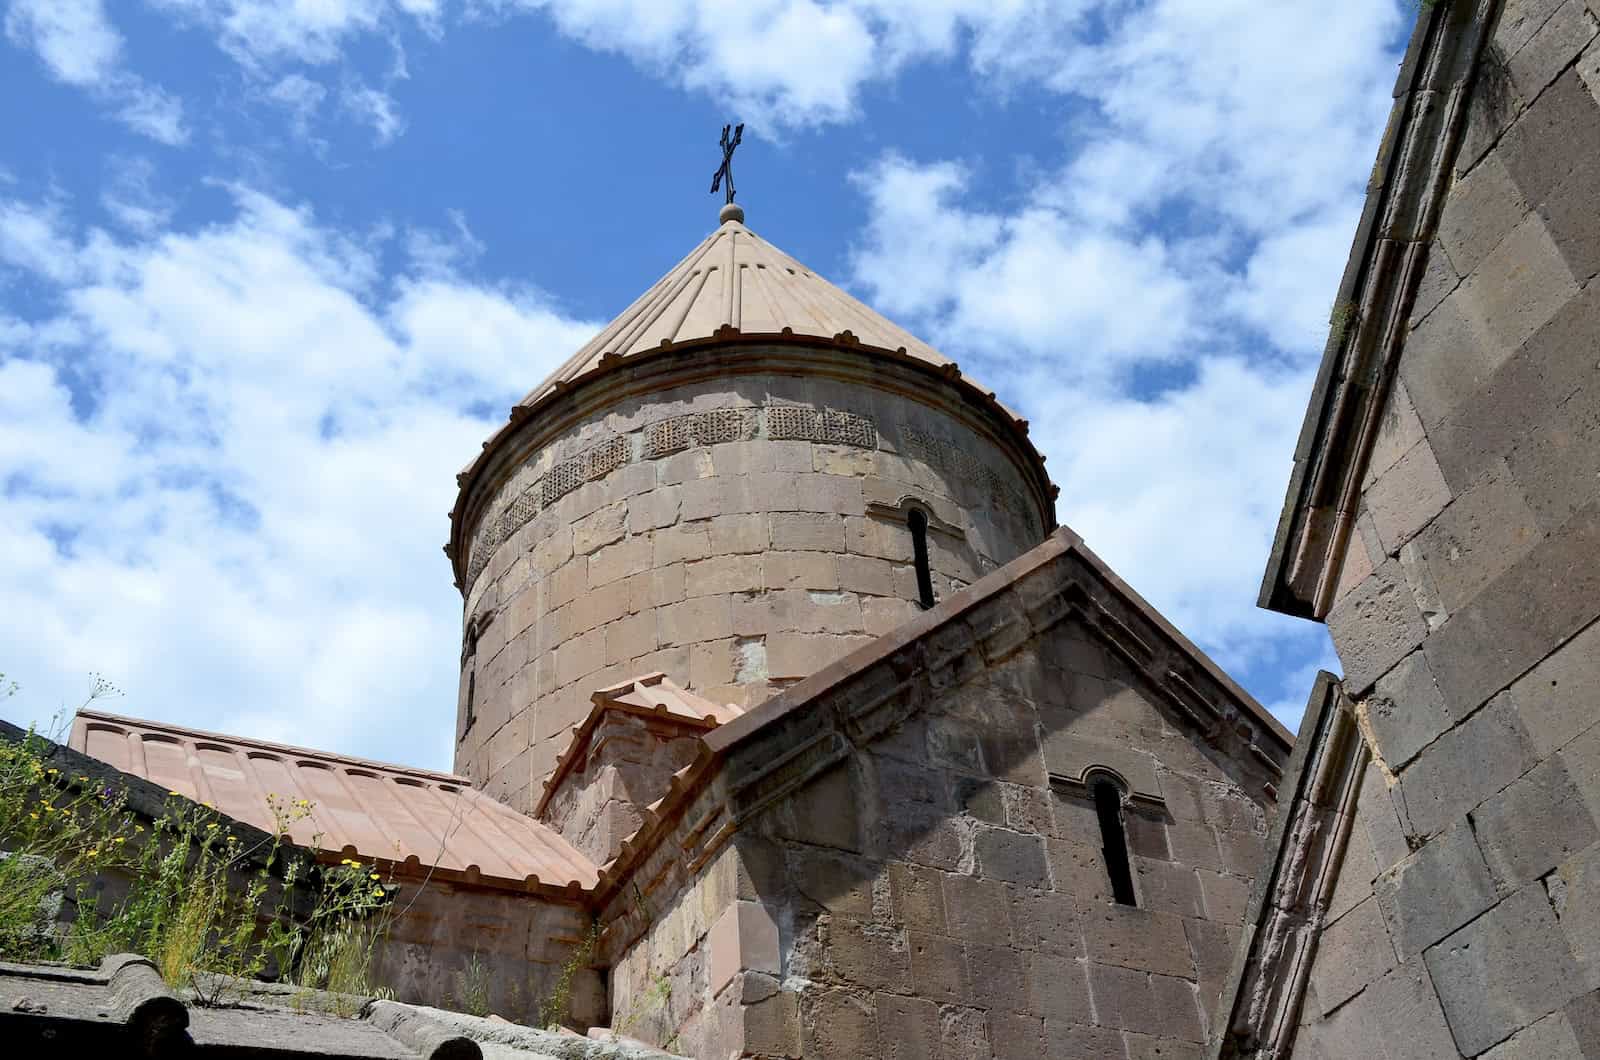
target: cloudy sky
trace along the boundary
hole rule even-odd
[[[713,228],[718,201],[706,194],[722,122],[748,123],[736,170],[752,228],[938,345],[1029,417],[1061,490],[1058,516],[1293,727],[1317,666],[1336,668],[1321,627],[1253,607],[1320,348],[1414,7],[1395,0],[318,0],[0,0],[0,670],[22,687],[0,712],[21,723],[73,707],[99,672],[125,690],[110,710],[448,769],[461,609],[442,550],[456,472],[520,396]]]

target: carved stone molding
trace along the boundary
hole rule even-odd
[[[1280,808],[1269,845],[1270,871],[1258,875],[1231,984],[1219,1011],[1227,1014],[1221,1039],[1212,1043],[1212,1060],[1286,1060],[1291,1055],[1307,981],[1352,828],[1369,751],[1360,734],[1352,705],[1335,677],[1325,672],[1318,675],[1289,772],[1293,789]]]

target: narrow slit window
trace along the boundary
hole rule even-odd
[[[1126,838],[1121,811],[1121,794],[1116,785],[1108,780],[1101,780],[1092,787],[1103,843],[1102,850],[1112,888],[1114,901],[1119,904],[1132,906],[1137,904],[1134,891]]]
[[[935,600],[928,553],[927,536],[928,522],[926,514],[918,509],[912,507],[907,517],[907,523],[913,538],[914,559],[920,606],[924,609],[932,608],[935,604]]]
[[[479,633],[475,622],[469,631],[465,664],[468,672],[468,683],[466,691],[462,733],[463,737],[471,728],[475,720],[475,689],[476,655]]]

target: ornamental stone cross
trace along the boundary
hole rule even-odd
[[[731,167],[732,155],[742,139],[743,122],[735,127],[726,124],[722,131],[720,144],[722,151],[722,161],[713,178],[710,192],[714,194],[725,180],[726,186],[726,204],[734,203],[735,190]],[[730,141],[730,128],[733,132]]]

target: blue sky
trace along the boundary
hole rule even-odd
[[[99,671],[125,689],[112,710],[447,769],[461,606],[441,551],[456,472],[514,401],[695,244],[716,222],[708,186],[723,121],[748,123],[735,171],[751,227],[944,349],[1028,416],[1062,493],[1058,516],[1292,727],[1318,665],[1336,668],[1321,627],[1257,611],[1253,603],[1323,335],[1414,9],[1395,0],[1267,5],[1228,0],[123,0],[0,0],[0,669],[23,687],[0,711],[23,723],[75,705]]]

